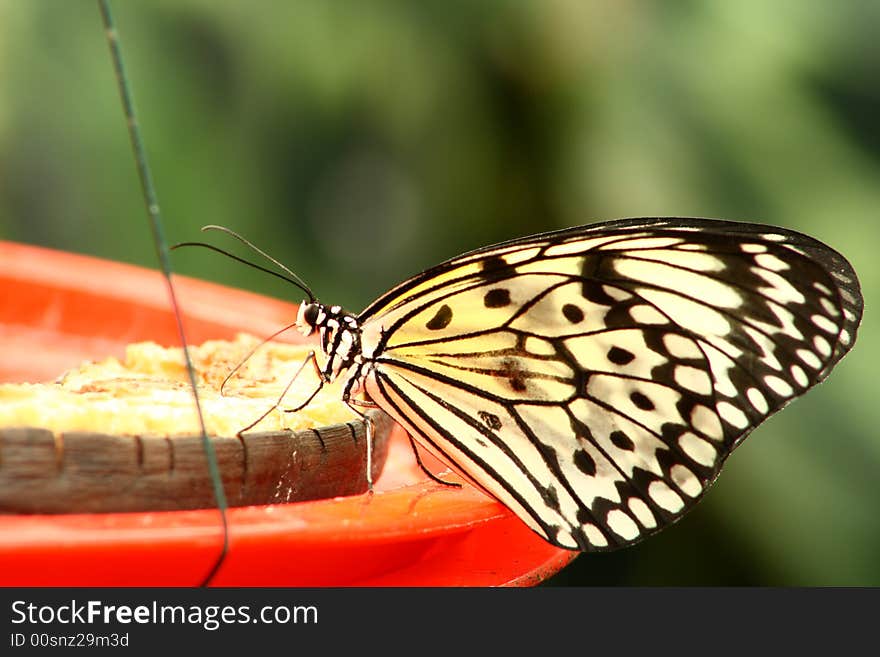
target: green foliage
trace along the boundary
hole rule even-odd
[[[724,475],[696,512],[667,532],[619,555],[581,557],[560,582],[880,585],[880,516],[874,508],[880,471],[880,408],[873,399],[880,345],[872,320],[872,298],[880,282],[880,129],[879,3],[806,1],[666,3],[562,0],[523,2],[206,2],[116,3],[115,11],[170,240],[193,240],[204,223],[220,223],[242,232],[300,273],[323,299],[358,309],[400,279],[457,253],[500,239],[597,220],[640,215],[696,215],[760,221],[806,231],[845,252],[860,273],[869,309],[859,343],[826,384],[763,427],[732,457]],[[0,2],[0,237],[156,266],[107,51],[94,2]],[[292,294],[268,278],[202,252],[174,253],[179,271],[280,296]]]

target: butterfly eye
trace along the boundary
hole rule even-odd
[[[320,314],[320,309],[318,304],[308,303],[304,303],[300,305],[297,321],[297,326],[301,333],[306,336],[310,335],[316,327]]]

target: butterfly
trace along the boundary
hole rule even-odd
[[[507,507],[548,542],[576,551],[606,551],[630,545],[674,522],[694,506],[717,477],[726,458],[757,425],[823,379],[854,344],[863,304],[856,273],[843,256],[811,237],[790,230],[754,224],[695,218],[638,218],[599,223],[510,240],[460,255],[402,282],[357,314],[318,302],[311,294],[299,307],[296,325],[304,335],[318,334],[321,350],[315,362],[323,383],[344,377],[343,399],[354,407],[374,404],[389,414],[422,446]]]

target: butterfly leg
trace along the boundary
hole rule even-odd
[[[258,418],[248,426],[238,432],[237,435],[240,439],[243,434],[255,427],[273,411],[279,407],[281,402],[300,374],[307,363],[311,361],[320,374],[315,356],[315,352],[311,350],[299,367],[297,371],[285,387],[281,394],[272,406]],[[293,409],[284,409],[285,413],[292,412],[296,412],[304,408],[311,402],[321,389],[324,383],[324,378],[321,377],[319,383],[315,389],[303,403]]]
[[[369,429],[372,424],[370,418],[356,407],[376,408],[380,408],[376,403],[368,399],[359,399],[344,395],[344,400],[350,408],[364,419],[368,427],[368,438],[369,436]],[[422,472],[432,480],[442,485],[457,488],[461,488],[461,484],[454,482],[447,482],[429,471],[423,463],[414,440],[409,434],[407,434],[410,442],[415,459]],[[371,444],[368,440],[368,459]]]
[[[366,447],[366,478],[368,485],[368,493],[373,494],[372,463],[372,457],[374,434],[374,424],[372,419],[367,415],[365,411],[360,411],[358,407],[365,408],[379,408],[378,405],[370,400],[357,399],[344,395],[343,398],[345,402],[353,412],[357,413],[363,420],[365,425]]]
[[[370,416],[364,415],[366,444],[366,477],[368,485],[368,493],[373,494],[372,466],[373,436],[374,438],[374,424]]]
[[[316,357],[315,353],[312,349],[309,353],[282,393],[276,405],[278,405],[294,382],[299,376],[307,362],[311,362],[319,378],[319,383],[313,391],[304,402],[292,409],[284,409],[284,413],[292,413],[297,412],[308,406],[321,389],[327,380],[319,366]]]
[[[259,349],[282,333],[295,327],[295,324],[291,324],[277,331],[270,336],[262,340],[248,352],[244,358],[227,374],[220,386],[220,392],[221,396],[225,396],[225,387],[227,384],[244,365],[256,352]],[[315,357],[313,353],[311,357]]]
[[[442,485],[455,488],[461,488],[462,484],[455,482],[450,482],[446,481],[429,471],[423,463],[421,459],[414,439],[408,434],[409,441],[417,463],[421,470],[432,480]]]

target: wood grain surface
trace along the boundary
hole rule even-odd
[[[117,436],[83,432],[54,433],[46,429],[25,428],[0,428],[0,513],[81,513],[194,509],[216,507],[206,458],[200,437]],[[361,420],[314,429],[246,434],[241,437],[212,437],[229,506],[259,505],[310,500],[361,493],[367,491],[365,423]],[[394,422],[381,411],[373,410],[368,413],[375,426],[372,460],[373,481],[378,478],[386,459],[388,438]]]

